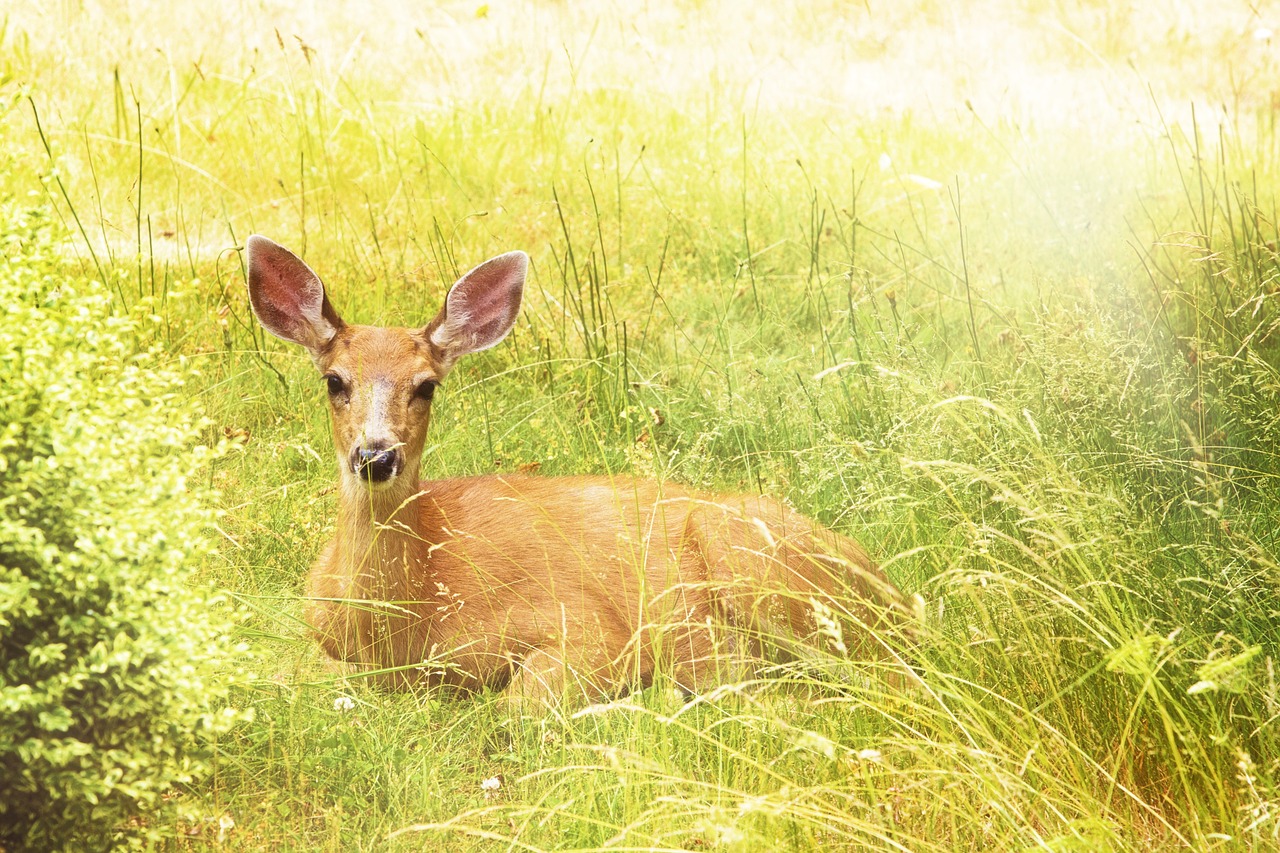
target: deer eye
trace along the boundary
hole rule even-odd
[[[345,390],[345,386],[343,380],[338,376],[334,374],[326,374],[324,378],[326,382],[328,393],[332,396],[336,396],[340,394]]]
[[[435,392],[438,383],[434,380],[425,380],[418,385],[414,392],[414,397],[429,402],[431,401]]]

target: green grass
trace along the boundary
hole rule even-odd
[[[0,31],[3,155],[25,179],[6,189],[63,217],[67,273],[107,277],[124,307],[156,296],[156,333],[200,372],[192,387],[235,449],[211,474],[224,499],[217,560],[197,568],[248,606],[258,679],[238,689],[256,716],[223,742],[216,774],[182,794],[209,818],[172,846],[265,849],[1273,849],[1280,833],[1278,492],[1280,467],[1275,55],[1266,17],[1243,5],[1055,3],[805,5],[743,12],[733,3],[385,6],[376,15],[328,11],[315,20],[282,9],[64,5],[46,13],[11,9]],[[931,618],[917,656],[925,687],[897,688],[828,653],[807,668],[682,702],[658,688],[607,708],[522,719],[494,700],[386,694],[338,679],[302,633],[300,581],[332,524],[334,467],[321,386],[306,358],[264,337],[249,315],[237,245],[256,230],[304,254],[349,320],[425,323],[459,272],[497,252],[523,247],[534,259],[526,307],[510,341],[461,365],[437,397],[424,476],[537,468],[541,474],[627,471],[711,488],[769,492],[862,541],[904,589],[924,595]]]

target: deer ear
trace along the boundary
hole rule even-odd
[[[513,327],[520,308],[529,258],[523,251],[513,251],[487,260],[464,275],[450,289],[445,305],[424,331],[433,345],[443,351],[446,363],[451,364],[461,356],[490,348],[503,340]]]
[[[263,236],[253,235],[246,240],[245,246],[250,300],[255,315],[264,328],[274,336],[303,346],[315,353],[328,344],[344,324],[329,303],[320,279],[303,261],[286,249]]]

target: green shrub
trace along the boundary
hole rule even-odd
[[[225,705],[226,669],[236,654],[228,639],[229,613],[187,585],[187,577],[207,555],[208,495],[195,476],[213,453],[197,442],[202,420],[182,389],[185,370],[147,342],[147,316],[113,317],[109,291],[100,283],[69,280],[59,274],[54,237],[42,214],[0,209],[0,595],[0,849],[102,849],[162,834],[171,790],[209,768],[211,735],[236,717]]]

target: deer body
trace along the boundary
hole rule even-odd
[[[568,686],[597,696],[647,684],[664,664],[678,685],[694,691],[721,677],[741,659],[815,639],[814,601],[844,615],[860,652],[883,656],[874,632],[900,624],[907,611],[900,594],[857,544],[765,497],[700,494],[672,485],[626,477],[549,478],[497,475],[427,481],[417,479],[435,389],[459,356],[495,345],[510,331],[519,307],[527,260],[521,252],[497,257],[467,273],[455,284],[437,318],[420,330],[347,325],[334,312],[315,273],[288,251],[256,235],[247,241],[250,294],[255,313],[269,332],[307,348],[327,383],[341,478],[337,529],[307,577],[307,619],[324,652],[393,686],[421,683],[507,690],[512,696],[556,696]]]

